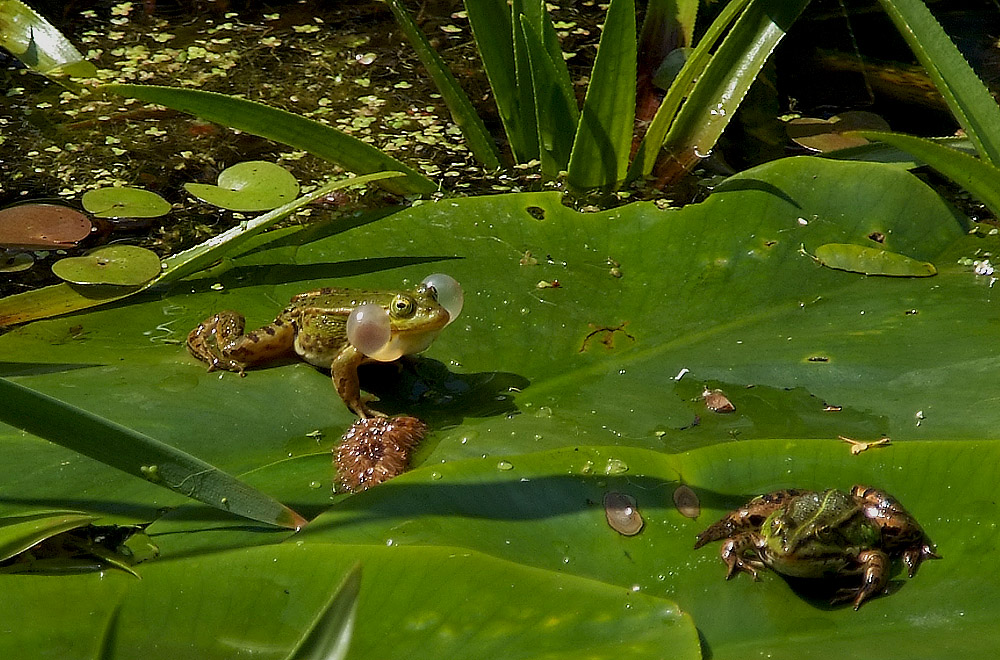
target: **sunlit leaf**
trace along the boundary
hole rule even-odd
[[[227,168],[219,174],[218,185],[187,183],[183,186],[190,194],[209,203],[235,211],[250,212],[271,210],[293,201],[299,192],[299,183],[290,172],[281,166],[266,161],[245,161]]]
[[[146,218],[157,217],[170,213],[171,205],[159,195],[151,191],[132,187],[118,186],[95,189],[85,192],[81,198],[81,203],[87,211],[98,217],[109,218],[123,217],[128,218]]]
[[[626,177],[632,139],[635,105],[636,42],[635,7],[633,0],[611,0],[605,20],[598,51],[591,73],[586,95],[580,114],[573,143],[568,172],[568,182],[578,189],[599,188],[610,189],[618,186]]]
[[[83,256],[63,258],[52,265],[53,274],[68,282],[87,285],[100,284],[123,286],[137,286],[150,281],[161,272],[160,256],[150,250],[136,246],[121,244],[116,244],[93,249]]]
[[[86,61],[81,53],[50,23],[32,8],[19,0],[1,0],[0,5],[0,46],[9,51],[30,69],[42,74],[55,77],[66,76],[88,77],[96,74],[96,67],[91,63]]]

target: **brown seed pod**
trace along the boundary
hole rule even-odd
[[[605,494],[603,500],[607,522],[612,529],[625,536],[633,536],[639,533],[644,526],[644,522],[639,512],[634,498],[626,494],[611,491]]]
[[[428,430],[426,424],[414,417],[399,416],[390,418],[384,417],[363,418],[356,421],[343,436],[342,441],[335,451],[336,487],[339,492],[358,492],[397,476],[407,469],[412,449],[422,440]]]

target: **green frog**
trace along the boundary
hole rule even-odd
[[[757,570],[766,567],[784,575],[803,578],[837,577],[860,575],[860,586],[839,591],[833,602],[852,601],[855,611],[867,600],[881,593],[887,585],[892,558],[901,558],[907,567],[909,576],[913,577],[922,561],[938,557],[921,527],[896,499],[882,490],[856,484],[848,494],[836,488],[820,492],[796,489],[779,490],[756,497],[712,525],[698,536],[695,545],[696,550],[709,542],[725,539],[720,554],[728,569],[726,577],[730,579],[739,572],[748,572],[757,580]]]
[[[274,321],[252,332],[244,333],[245,318],[235,311],[223,311],[203,321],[188,335],[187,346],[191,354],[209,364],[209,371],[221,369],[245,374],[245,369],[279,358],[296,354],[310,364],[330,370],[335,388],[349,409],[361,417],[382,416],[361,399],[358,369],[362,364],[374,361],[391,361],[426,350],[444,327],[457,317],[462,305],[461,287],[451,277],[439,274],[430,276],[412,291],[371,291],[331,288],[323,288],[296,295]]]

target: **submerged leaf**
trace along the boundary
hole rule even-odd
[[[151,280],[161,272],[160,260],[157,254],[142,247],[127,245],[111,245],[95,249],[80,257],[65,258],[52,265],[52,272],[65,281],[75,284],[106,284],[124,286],[135,286],[143,284]]]
[[[816,250],[814,257],[819,263],[830,268],[869,275],[900,277],[927,277],[935,275],[937,271],[933,263],[920,261],[897,253],[882,249],[842,243],[830,243],[819,246]]]
[[[267,211],[278,207],[293,200],[299,192],[299,184],[293,175],[283,167],[264,161],[247,161],[231,166],[219,174],[218,185],[187,183],[183,186],[192,195],[214,205],[236,211]]]

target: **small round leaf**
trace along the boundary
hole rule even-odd
[[[299,191],[299,184],[293,175],[285,169],[275,164],[263,161],[247,161],[229,167],[220,174],[217,186],[208,184],[188,183],[184,186],[188,193],[208,203],[235,211],[267,211],[294,200]]]
[[[0,272],[5,273],[12,273],[26,270],[31,268],[34,263],[34,257],[29,253],[18,253],[11,255],[0,256]]]
[[[137,246],[125,245],[112,245],[95,249],[83,256],[66,258],[54,263],[51,269],[55,275],[68,282],[80,284],[141,285],[156,277],[161,271],[160,259],[154,252]]]
[[[157,217],[167,214],[172,208],[167,201],[157,194],[147,190],[129,187],[106,187],[85,192],[81,200],[84,208],[98,217],[107,218],[111,217],[146,218]]]
[[[0,246],[27,249],[49,249],[73,247],[92,232],[92,224],[86,215],[70,207],[60,204],[38,203],[25,203],[0,210]]]

